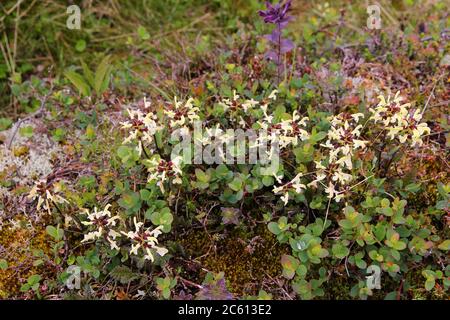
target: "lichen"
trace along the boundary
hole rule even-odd
[[[17,184],[25,185],[43,177],[51,173],[53,169],[52,162],[53,158],[57,157],[61,152],[61,148],[44,133],[40,133],[35,131],[31,138],[21,137],[19,133],[16,133],[10,149],[6,144],[0,145],[0,176],[2,181],[11,181]],[[39,126],[31,121],[27,121],[21,124],[21,127],[28,126],[35,128]],[[8,142],[11,137],[13,129],[7,130],[3,134],[8,137]]]

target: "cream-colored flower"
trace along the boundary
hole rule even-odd
[[[164,194],[164,184],[167,180],[175,184],[181,184],[182,182],[181,177],[182,171],[181,169],[182,159],[181,155],[176,157],[170,161],[163,160],[158,156],[156,156],[151,159],[145,161],[149,173],[148,180],[149,182],[156,181],[157,185],[161,190]]]
[[[298,194],[302,193],[303,190],[306,189],[306,185],[302,184],[300,179],[303,175],[299,173],[289,182],[283,185],[276,187],[273,188],[273,192],[274,194],[283,193],[282,197],[281,195],[281,200],[283,201],[286,206],[289,200],[289,191],[293,191]]]
[[[268,99],[276,100],[277,99],[277,95],[279,91],[275,89],[276,90],[274,90],[269,94]]]
[[[150,228],[145,228],[143,222],[138,222],[136,217],[133,218],[134,226],[134,231],[124,232],[121,233],[131,240],[131,248],[130,252],[132,255],[139,256],[142,252],[144,260],[154,261],[154,255],[155,251],[159,256],[164,256],[168,251],[167,249],[162,247],[158,246],[158,236],[162,233],[161,228],[163,227],[159,226],[150,231]]]
[[[138,142],[137,150],[140,156],[141,155],[143,147],[151,146],[154,140],[154,136],[157,131],[161,130],[161,126],[157,122],[157,117],[154,113],[150,112],[144,115],[140,110],[135,110],[127,109],[130,119],[127,121],[121,123],[122,129],[129,130],[128,136],[123,140],[123,144],[127,144],[133,142]]]
[[[249,100],[246,100],[243,104],[242,102],[242,107],[245,113],[246,111],[247,113],[248,109],[250,109],[260,104],[259,103],[259,102],[253,99],[253,98]]]
[[[325,149],[325,158],[321,161],[315,161],[316,168],[315,179],[307,185],[316,189],[319,185],[323,186],[328,198],[332,199],[337,202],[345,195],[342,190],[352,182],[355,178],[351,171],[353,168],[353,159],[355,151],[359,149],[362,150],[366,148],[368,142],[361,139],[361,131],[363,127],[359,122],[364,116],[362,113],[351,114],[347,113],[343,113],[330,117],[331,127],[327,135],[327,140],[320,145]]]
[[[69,203],[68,201],[58,194],[61,192],[61,188],[60,183],[48,184],[46,180],[41,180],[34,185],[30,191],[27,197],[28,199],[33,200],[37,199],[36,211],[41,212],[41,208],[45,210],[51,215],[51,209],[52,205],[58,206],[57,204]]]
[[[182,127],[186,125],[193,124],[193,122],[199,119],[198,111],[199,113],[199,108],[193,105],[194,99],[190,97],[184,104],[175,97],[174,104],[164,109],[164,113],[169,119],[169,124],[171,128],[175,128]]]
[[[93,212],[89,212],[86,208],[82,213],[87,215],[87,221],[82,221],[82,224],[88,226],[94,226],[95,229],[84,235],[84,239],[80,242],[85,242],[99,239],[104,238],[110,245],[111,249],[120,250],[116,242],[116,238],[120,236],[120,234],[112,228],[116,227],[117,220],[121,220],[119,216],[112,216],[110,210],[108,209],[112,206],[109,204],[102,210],[99,211],[96,206]]]
[[[258,121],[258,123],[263,132],[266,131],[268,135],[261,135],[258,139],[258,144],[277,143],[281,150],[291,146],[297,146],[299,142],[307,140],[310,136],[308,132],[304,128],[307,124],[308,118],[300,116],[297,111],[294,111],[291,118],[277,123],[273,123],[274,116],[267,113],[267,109],[263,108],[264,118]]]
[[[397,92],[392,100],[389,95],[387,99],[381,95],[379,96],[380,102],[375,108],[371,108],[370,110],[372,114],[370,119],[375,123],[381,122],[385,127],[381,129],[387,130],[387,137],[391,140],[397,139],[401,143],[409,142],[411,146],[422,145],[422,136],[431,132],[426,123],[421,123],[422,118],[422,114],[419,109],[414,110],[410,110],[411,104],[409,103],[401,103],[404,99],[400,96],[400,92]]]

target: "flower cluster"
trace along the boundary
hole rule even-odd
[[[168,180],[175,184],[181,184],[181,179],[180,177],[182,173],[181,167],[182,157],[180,156],[168,161],[162,159],[157,155],[148,160],[145,161],[149,173],[148,182],[156,181],[157,186],[162,190],[160,191],[164,193],[164,183]]]
[[[328,138],[325,144],[320,145],[328,149],[329,149],[329,157],[328,161],[330,164],[334,163],[344,168],[352,169],[352,160],[353,152],[357,149],[363,149],[366,147],[367,141],[359,139],[361,133],[362,125],[358,124],[359,119],[365,116],[361,113],[352,114],[346,113],[342,113],[331,118],[331,127],[328,133]]]
[[[144,115],[140,110],[135,110],[127,109],[130,119],[127,121],[122,123],[122,129],[126,129],[129,130],[129,135],[124,139],[123,144],[127,144],[134,141],[137,141],[138,145],[137,149],[140,156],[142,153],[143,147],[149,147],[153,142],[155,133],[161,129],[161,127],[157,122],[157,117],[154,113],[150,112]]]
[[[84,235],[84,239],[81,241],[82,243],[94,240],[106,240],[112,250],[120,250],[120,246],[118,242],[123,236],[132,241],[130,253],[136,256],[140,256],[141,252],[139,249],[143,248],[144,259],[154,261],[154,251],[161,256],[164,256],[168,251],[167,249],[159,246],[157,246],[158,242],[157,237],[162,233],[160,225],[152,230],[149,228],[144,228],[144,222],[138,222],[136,217],[133,218],[135,230],[126,232],[118,230],[120,226],[117,222],[122,219],[117,215],[113,216],[109,210],[111,205],[109,204],[102,210],[98,211],[95,207],[93,213],[86,209],[81,213],[87,215],[87,220],[82,222],[82,224],[91,228],[91,231]]]
[[[280,173],[276,169],[270,171],[278,183],[273,190],[275,194],[282,194],[282,200],[287,204],[290,191],[299,193],[307,187],[316,188],[322,186],[329,199],[340,201],[351,187],[350,183],[357,179],[353,171],[353,163],[356,152],[366,149],[368,142],[361,137],[363,126],[360,122],[365,115],[361,113],[353,114],[344,112],[328,118],[331,126],[326,136],[326,141],[320,145],[323,151],[321,158],[315,158],[315,170],[312,174],[312,181],[302,183],[303,175],[299,174],[287,183],[282,184]],[[300,142],[310,139],[310,133],[306,130],[309,121],[308,117],[302,117],[295,109],[290,117],[285,115],[279,117],[268,111],[270,102],[277,100],[278,90],[273,90],[267,98],[260,100],[242,98],[235,90],[232,97],[219,102],[225,112],[230,112],[230,119],[242,129],[258,128],[267,134],[259,135],[249,148],[253,148],[270,145],[270,150],[263,150],[272,160],[275,144],[279,151],[298,146]],[[419,111],[408,112],[409,104],[401,104],[401,98],[398,92],[393,99],[380,96],[380,102],[376,108],[370,110],[372,114],[368,120],[376,124],[381,122],[386,128],[389,139],[398,138],[402,143],[409,139],[413,147],[422,143],[421,137],[430,130],[425,123],[419,123],[422,117]],[[155,182],[163,193],[166,181],[181,185],[183,158],[179,156],[169,161],[155,155],[144,161],[149,173],[149,182]],[[199,108],[194,106],[194,101],[191,97],[184,103],[175,99],[175,103],[164,110],[164,114],[168,122],[170,129],[182,129],[190,132],[195,121],[200,119]],[[128,143],[134,140],[145,141],[147,145],[153,142],[153,134],[162,127],[153,113],[145,115],[137,111],[128,111],[132,120],[124,124],[124,128],[132,128],[130,135],[123,143]],[[225,159],[221,145],[232,143],[234,136],[218,123],[213,128],[207,129],[205,134],[194,135],[194,140],[210,149],[219,150],[219,157]],[[255,110],[258,115],[256,121],[249,122],[244,119],[247,112]],[[275,20],[277,14],[281,16],[288,10],[289,4],[284,7],[273,7]],[[272,16],[266,18],[272,20]],[[234,150],[233,154],[239,151]]]
[[[135,229],[136,230],[127,232],[123,232],[121,233],[131,240],[132,244],[130,253],[134,255],[139,256],[139,252],[143,251],[145,260],[154,261],[154,252],[156,251],[158,255],[163,256],[169,251],[165,248],[157,246],[158,242],[157,237],[162,233],[161,229],[162,227],[160,226],[152,230],[149,228],[145,228],[143,223],[137,221],[135,216],[133,220]]]
[[[82,224],[88,226],[93,226],[95,230],[85,234],[82,243],[88,241],[95,240],[103,238],[110,244],[111,249],[120,250],[115,239],[121,235],[116,231],[112,228],[116,227],[117,220],[121,220],[119,216],[112,216],[109,210],[111,205],[109,204],[102,210],[98,212],[97,207],[94,208],[94,212],[90,212],[86,208],[83,213],[87,215],[87,221],[82,221]]]
[[[268,39],[274,46],[274,50],[269,51],[266,56],[271,60],[273,60],[278,66],[279,72],[282,64],[281,55],[287,53],[293,49],[294,45],[289,39],[284,39],[282,36],[282,32],[292,18],[288,13],[291,7],[291,0],[289,0],[284,3],[281,2],[273,6],[273,5],[266,1],[267,10],[263,10],[259,11],[259,15],[263,18],[264,22],[267,23],[274,24],[276,27],[270,35],[266,35],[266,39]]]
[[[298,194],[299,194],[307,187],[303,184],[302,184],[300,179],[302,175],[303,174],[299,173],[289,182],[288,183],[281,186],[275,187],[273,190],[274,194],[282,193],[284,194],[280,197],[286,206],[289,200],[289,191],[293,191]]]
[[[233,93],[233,97],[230,101],[230,99],[222,99],[219,103],[224,109],[224,111],[237,111],[241,109],[245,112],[254,107],[259,105],[259,101],[252,99],[241,100],[241,98],[236,92],[234,89]]]
[[[367,141],[360,139],[362,126],[358,121],[365,116],[361,113],[352,114],[346,113],[342,113],[330,118],[331,127],[327,135],[327,141],[320,145],[327,150],[327,155],[324,160],[315,162],[316,170],[316,179],[309,183],[309,186],[317,187],[317,183],[322,184],[325,188],[328,198],[333,199],[338,203],[343,196],[343,193],[350,182],[354,181],[354,177],[351,173],[353,166],[353,157],[356,150],[366,148]],[[344,190],[339,190],[338,186],[342,187]]]
[[[199,112],[199,108],[193,105],[194,99],[190,97],[184,104],[178,100],[175,96],[174,103],[170,105],[164,109],[164,114],[169,118],[169,124],[171,128],[177,128],[182,127],[188,124],[192,124],[194,121],[199,119],[198,112]]]
[[[402,104],[403,99],[400,95],[400,92],[397,92],[392,100],[390,96],[386,98],[382,95],[379,96],[380,102],[375,108],[371,108],[370,110],[372,114],[370,119],[375,123],[379,122],[382,123],[387,131],[387,137],[391,140],[398,138],[400,143],[404,143],[410,140],[411,146],[422,145],[423,142],[421,137],[425,134],[429,134],[430,130],[426,123],[421,123],[422,115],[419,109],[413,110],[409,110],[411,103],[406,103]]]
[[[291,145],[294,146],[298,145],[299,139],[302,141],[309,139],[309,133],[302,128],[307,126],[308,117],[301,117],[295,110],[293,113],[291,119],[285,120],[274,124],[274,119],[273,115],[267,115],[267,105],[263,105],[262,109],[264,113],[264,117],[262,121],[258,121],[258,123],[262,129],[267,130],[269,140],[273,140],[276,139],[279,143],[280,149],[284,149]],[[266,141],[261,141],[259,142],[263,143]]]
[[[28,195],[28,199],[33,200],[37,199],[37,204],[36,209],[39,213],[43,209],[47,211],[51,215],[51,209],[52,205],[57,207],[58,204],[68,203],[68,201],[58,194],[61,192],[61,187],[59,183],[52,184],[48,184],[46,180],[42,180],[37,182],[30,191]]]

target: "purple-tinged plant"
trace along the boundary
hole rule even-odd
[[[196,299],[199,300],[232,300],[234,296],[230,293],[226,287],[225,279],[221,278],[210,283],[202,286],[202,288],[197,294]]]
[[[274,49],[266,53],[266,57],[271,60],[274,61],[277,66],[277,72],[278,82],[280,82],[280,78],[283,66],[282,65],[282,56],[294,48],[293,42],[288,39],[282,39],[282,31],[287,25],[290,20],[292,20],[292,16],[288,15],[291,5],[292,0],[289,0],[283,3],[281,2],[273,6],[270,2],[266,1],[267,10],[261,10],[257,13],[263,18],[265,23],[270,23],[276,26],[270,35],[266,35],[265,38],[269,40],[274,46]]]

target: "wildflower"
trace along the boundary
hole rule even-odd
[[[359,149],[363,149],[366,147],[367,141],[359,139],[361,133],[362,125],[357,124],[359,120],[363,115],[359,113],[355,114],[342,113],[331,118],[331,127],[328,133],[328,140],[323,144],[321,146],[329,149],[329,163],[335,163],[340,166],[352,170],[352,158],[354,150]]]
[[[276,100],[277,98],[278,90],[273,90],[268,97],[268,99]]]
[[[281,72],[283,67],[282,64],[282,55],[290,51],[294,48],[294,44],[288,39],[282,39],[282,29],[286,27],[287,23],[293,18],[288,15],[291,5],[291,0],[289,0],[284,3],[280,2],[274,6],[267,2],[266,3],[267,10],[263,10],[259,11],[259,14],[263,19],[265,23],[275,24],[276,26],[270,35],[266,35],[265,38],[269,40],[274,46],[274,49],[267,52],[266,57],[276,63],[278,71],[277,72],[278,80],[280,81]]]
[[[122,129],[130,129],[129,135],[124,139],[123,144],[126,144],[137,140],[138,144],[137,149],[140,156],[144,146],[150,146],[153,142],[153,137],[156,132],[162,128],[156,123],[157,117],[154,113],[150,112],[145,115],[139,110],[134,110],[128,109],[127,111],[131,120],[122,123]]]
[[[155,252],[162,257],[169,251],[165,248],[157,246],[158,242],[157,237],[162,233],[161,229],[162,227],[160,226],[152,230],[145,228],[143,222],[137,222],[136,216],[133,219],[135,229],[134,231],[124,232],[121,233],[132,241],[132,244],[130,253],[133,255],[139,256],[139,252],[143,251],[144,255],[144,259],[147,260],[154,261],[154,252]]]
[[[242,107],[244,111],[245,112],[247,112],[249,108],[250,109],[258,105],[259,103],[260,102],[253,100],[255,99],[249,99],[251,100],[246,100],[242,105]]]
[[[258,121],[258,123],[261,127],[261,129],[266,130],[270,136],[263,136],[259,138],[259,143],[266,143],[268,140],[272,142],[279,142],[280,149],[284,149],[290,145],[295,146],[298,144],[299,139],[303,141],[309,139],[309,133],[301,127],[306,127],[307,121],[310,120],[306,117],[301,118],[295,110],[292,115],[292,119],[287,120],[277,123],[272,123],[274,117],[267,114],[267,108],[263,108],[264,117],[262,121]]]
[[[266,3],[267,10],[260,10],[258,13],[263,19],[265,23],[279,24],[286,25],[292,18],[288,16],[288,12],[291,6],[291,0],[289,0],[283,4],[281,2],[273,6],[268,0]]]
[[[406,103],[402,104],[403,99],[400,95],[400,92],[397,92],[392,100],[389,95],[387,99],[381,95],[379,96],[380,102],[375,108],[371,108],[370,110],[372,114],[370,119],[375,123],[380,122],[384,125],[387,132],[387,137],[391,140],[398,139],[400,143],[406,143],[409,139],[411,146],[422,145],[422,136],[430,133],[430,129],[426,123],[421,123],[422,115],[419,109],[413,110],[409,110],[411,103]]]
[[[398,137],[400,142],[403,143],[408,140],[412,141],[411,142],[411,146],[413,147],[417,145],[421,146],[423,143],[422,136],[430,133],[430,129],[426,123],[421,123],[422,115],[418,109],[413,113],[409,113],[408,115],[404,120],[403,126],[401,131],[399,131],[399,135]]]
[[[239,110],[240,108],[245,112],[246,112],[250,109],[254,108],[255,106],[259,105],[259,101],[257,101],[252,98],[250,100],[246,99],[241,101],[241,97],[236,93],[236,90],[233,90],[233,97],[230,101],[230,99],[222,99],[219,103],[224,109],[226,111],[230,110],[235,111]]]
[[[110,245],[111,249],[120,250],[116,242],[116,238],[121,235],[112,228],[116,226],[116,222],[121,218],[118,216],[111,216],[109,209],[111,205],[109,204],[102,210],[98,212],[97,207],[94,208],[94,212],[90,212],[86,208],[83,213],[87,215],[87,221],[83,221],[82,224],[88,226],[95,226],[96,230],[88,233],[84,235],[84,239],[81,241],[82,243],[87,241],[105,238]]]
[[[57,204],[67,203],[69,202],[57,193],[61,192],[61,188],[60,184],[57,184],[49,185],[46,180],[42,180],[37,183],[33,187],[29,192],[28,199],[33,200],[37,199],[37,203],[36,210],[39,211],[41,210],[41,206],[45,211],[46,209],[49,214],[51,214],[51,207],[53,203],[57,208]]]
[[[295,193],[299,194],[307,187],[303,184],[302,184],[300,179],[303,175],[299,172],[292,180],[286,184],[274,188],[273,191],[275,194],[282,193],[281,199],[284,203],[286,206],[289,200],[289,191],[293,190]]]
[[[181,184],[182,182],[181,177],[182,171],[180,166],[182,161],[181,155],[169,161],[167,161],[156,156],[151,159],[146,161],[147,168],[150,174],[148,178],[148,182],[156,181],[162,192],[164,192],[164,183],[168,180],[175,184]]]
[[[339,189],[344,189],[353,181],[354,177],[349,171],[353,169],[353,158],[355,150],[366,148],[367,141],[360,139],[362,127],[358,122],[365,116],[361,113],[351,114],[345,112],[330,118],[331,127],[327,135],[327,139],[325,143],[321,144],[327,151],[325,162],[319,161],[315,161],[316,169],[316,176],[314,180],[307,185],[316,188],[319,184],[323,186],[328,198],[333,199],[338,203],[345,194]]]
[[[385,127],[395,124],[401,124],[404,118],[408,113],[408,109],[411,103],[401,104],[404,98],[400,96],[400,90],[395,95],[393,99],[388,95],[387,99],[382,95],[379,96],[380,101],[375,109],[371,108],[369,109],[372,114],[371,119],[375,123],[382,122]]]
[[[176,96],[175,98],[174,104],[170,106],[164,110],[164,114],[170,119],[169,124],[171,128],[183,126],[187,123],[191,125],[194,121],[199,119],[198,113],[200,108],[194,106],[193,103],[194,99],[190,98],[186,101],[184,106],[182,102],[177,101]]]
[[[143,101],[144,99],[144,108],[147,109],[151,106],[151,102],[149,100],[148,102],[145,96],[144,97]]]

